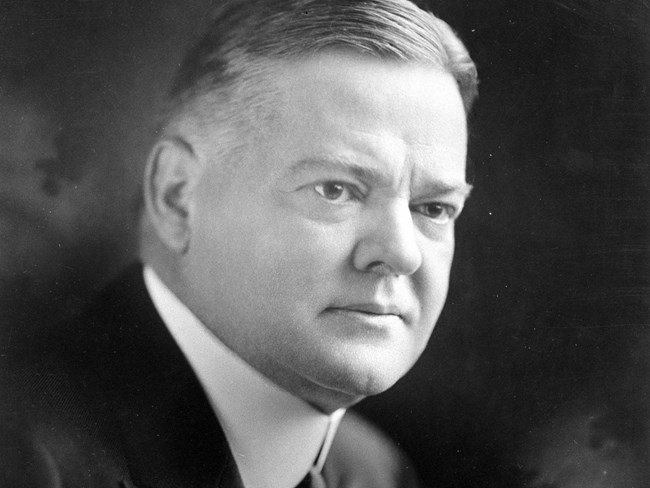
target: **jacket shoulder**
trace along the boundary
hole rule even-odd
[[[89,384],[84,384],[84,378],[72,375],[68,368],[47,358],[4,371],[0,393],[3,398],[0,407],[0,486],[15,488],[21,487],[40,488],[59,486],[104,488],[117,486],[116,481],[126,481],[128,477],[112,434],[107,414],[103,409],[104,402],[99,397],[88,397]]]
[[[130,486],[109,398],[110,393],[97,375],[97,369],[94,365],[104,337],[102,324],[107,314],[99,304],[70,320],[52,325],[38,335],[13,342],[10,347],[5,347],[0,356],[0,486],[13,488],[24,487],[36,488],[53,486],[86,487],[116,487],[120,482],[125,486]]]

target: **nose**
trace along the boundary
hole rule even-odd
[[[354,251],[353,260],[355,268],[361,271],[370,271],[384,275],[411,275],[419,268],[422,262],[422,255],[417,239],[417,230],[414,223],[408,202],[399,200],[388,204],[366,216],[366,220],[360,227],[361,233]]]

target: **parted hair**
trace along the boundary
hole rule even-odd
[[[163,126],[190,110],[212,120],[250,115],[250,105],[261,107],[260,98],[271,89],[262,82],[265,72],[264,66],[270,61],[294,61],[332,49],[342,49],[373,57],[404,62],[416,62],[436,66],[451,74],[457,82],[466,112],[470,111],[477,94],[477,70],[466,48],[447,23],[407,0],[220,0],[211,11],[204,34],[189,51],[180,66],[168,96],[167,107],[162,120]]]

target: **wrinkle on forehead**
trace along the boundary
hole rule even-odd
[[[291,148],[291,164],[302,159],[317,158],[324,156],[346,159],[365,166],[375,172],[390,174],[391,187],[397,182],[444,180],[448,186],[465,187],[466,120],[461,98],[455,80],[449,74],[432,67],[352,56],[340,53],[334,56],[330,52],[315,59],[287,63],[274,81],[279,97],[275,122],[266,135],[275,142],[272,146]]]
[[[348,134],[354,136],[346,139],[350,146],[350,159],[358,155],[369,160],[365,164],[380,167],[385,164],[396,167],[400,167],[404,175],[416,172],[424,177],[435,179],[441,173],[448,173],[451,177],[461,164],[464,184],[464,169],[466,157],[466,145],[455,147],[436,140],[428,142],[412,142],[386,131],[373,132],[356,129],[349,129],[343,137]],[[452,184],[463,186],[460,181]]]

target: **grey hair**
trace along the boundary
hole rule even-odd
[[[204,122],[251,116],[251,109],[260,110],[271,84],[264,83],[265,66],[274,61],[290,61],[312,56],[329,49],[343,49],[378,58],[407,62],[417,62],[438,67],[451,74],[457,82],[466,113],[470,111],[477,94],[477,70],[462,42],[445,22],[407,0],[222,0],[213,10],[204,35],[188,53],[178,71],[170,92],[163,124],[168,124],[178,117],[191,111]]]

